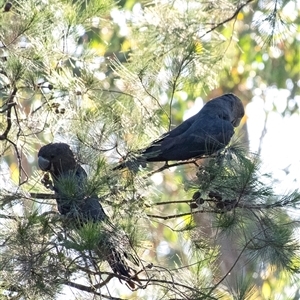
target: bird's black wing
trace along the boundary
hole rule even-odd
[[[183,133],[174,137],[167,136],[158,143],[155,144],[145,150],[143,154],[146,157],[147,161],[160,161],[181,160],[185,160],[211,154],[225,147],[229,142],[234,132],[232,124],[228,121],[217,118],[211,118],[204,115],[199,118]]]
[[[159,138],[152,143],[153,144],[158,142],[162,140],[166,137],[170,137],[173,138],[178,136],[189,130],[189,129],[197,119],[199,117],[199,113],[197,113],[197,114],[189,118],[176,127],[170,131],[164,134]]]
[[[147,148],[139,150],[135,156],[128,159],[122,162],[111,170],[121,170],[127,167],[132,171],[137,172],[140,166],[146,167],[146,161],[152,161],[151,158],[159,155],[160,151],[160,147],[164,140],[168,140],[175,137],[179,136],[188,130],[197,119],[197,114],[182,123],[172,130],[164,134],[157,139],[152,142]]]
[[[147,162],[157,161],[186,160],[211,154],[225,147],[229,142],[234,132],[234,127],[238,126],[242,117],[244,116],[244,108],[240,99],[233,94],[226,94],[211,100],[205,104],[201,110],[194,116],[186,120],[179,126],[163,135],[159,138],[151,143],[148,147],[137,152],[136,155],[131,157],[114,168],[113,170],[122,169],[126,167],[134,171],[138,170],[140,166],[145,166]]]
[[[233,94],[225,94],[206,103],[200,111],[194,116],[184,122],[176,128],[165,135],[161,138],[155,141],[141,153],[142,157],[147,161],[187,160],[193,158],[209,155],[225,147],[229,142],[234,132],[234,126],[238,126],[240,120],[244,114],[244,109],[241,100]]]
[[[159,155],[159,154],[161,150],[160,148],[162,144],[165,140],[168,141],[180,136],[189,130],[189,129],[197,119],[199,114],[200,113],[198,113],[185,121],[170,131],[164,134],[160,137],[152,142],[147,148],[141,151],[141,153],[142,157],[146,158],[147,161],[151,161],[150,159],[152,156]]]

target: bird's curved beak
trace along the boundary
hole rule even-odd
[[[232,124],[234,127],[238,127],[241,121],[241,118],[236,118],[238,119],[234,119],[232,122]]]
[[[40,169],[44,171],[48,171],[50,168],[50,161],[46,159],[41,156],[38,156],[38,164]]]

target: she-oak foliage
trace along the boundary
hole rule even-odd
[[[237,43],[235,27],[257,1],[191,1],[149,2],[141,6],[137,5],[131,14],[122,14],[111,1],[25,1],[1,2],[0,33],[0,143],[2,176],[8,163],[10,176],[1,177],[0,284],[0,299],[54,299],[68,286],[84,294],[80,296],[116,299],[146,299],[150,296],[156,299],[257,299],[262,283],[256,279],[261,273],[274,271],[275,277],[288,273],[290,277],[299,271],[299,240],[297,236],[298,222],[288,214],[299,209],[300,197],[298,191],[282,196],[273,193],[271,177],[261,175],[259,158],[246,152],[234,144],[217,155],[183,167],[178,166],[173,177],[165,171],[169,166],[143,170],[135,175],[127,171],[111,172],[112,166],[133,151],[142,147],[181,120],[184,94],[192,99],[216,86],[219,72],[227,62],[227,50],[230,44]],[[85,194],[97,194],[113,223],[127,233],[133,249],[142,261],[139,284],[134,292],[126,288],[112,272],[99,253],[94,253],[94,243],[105,242],[108,228],[99,224],[88,224],[80,229],[75,228],[57,213],[49,179],[28,164],[36,155],[40,146],[54,139],[63,140],[71,144],[80,164],[87,166],[89,173]],[[282,34],[283,22],[280,11],[286,2],[270,1],[258,1],[258,6],[269,17],[262,20],[263,25],[269,20],[275,31],[267,32],[259,28],[259,22],[254,25],[262,35],[261,41]],[[232,265],[225,272],[221,267],[224,240],[232,240]],[[117,24],[127,29],[128,35],[119,36]],[[165,176],[164,187],[150,178]],[[179,190],[180,180],[185,180],[187,188]],[[72,182],[67,182],[66,190],[72,194]],[[180,171],[193,175],[179,178]],[[222,33],[231,29],[230,39]],[[231,284],[229,276],[234,277],[235,284]]]

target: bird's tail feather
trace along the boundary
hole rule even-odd
[[[125,259],[126,259],[124,255],[124,257],[117,251],[113,248],[110,249],[110,253],[106,259],[115,274],[121,275],[127,278],[125,279],[124,279],[130,287],[130,288],[134,289],[135,285],[134,281],[140,283],[140,281],[136,273],[137,273],[134,269],[129,266]]]

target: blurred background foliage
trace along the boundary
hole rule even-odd
[[[239,252],[234,246],[240,236],[220,237],[216,228],[232,225],[229,220],[212,212],[191,215],[197,168],[192,165],[174,167],[148,177],[150,167],[136,175],[125,172],[113,175],[109,168],[131,152],[141,148],[200,109],[204,101],[224,93],[232,92],[241,98],[245,106],[258,96],[266,105],[270,96],[284,91],[286,100],[279,110],[275,101],[263,108],[285,115],[299,114],[300,58],[299,44],[300,4],[298,0],[282,1],[159,1],[52,1],[2,1],[0,46],[1,66],[0,79],[1,115],[0,132],[2,136],[0,140],[2,188],[17,192],[21,187],[27,192],[41,191],[40,175],[37,171],[36,154],[41,145],[55,140],[68,142],[77,150],[80,162],[90,166],[94,187],[101,196],[111,193],[110,197],[105,199],[106,207],[113,220],[131,228],[139,223],[143,257],[147,261],[154,261],[163,267],[171,269],[182,268],[179,280],[210,289],[224,299],[297,299],[299,280],[271,263],[242,256],[235,265]],[[248,149],[247,115],[237,133],[240,140]],[[289,214],[281,210],[277,216],[283,224],[291,221]],[[32,211],[32,201],[22,199],[22,212]],[[135,292],[132,296],[147,298],[147,290],[143,293]],[[33,204],[43,211],[50,200],[44,200],[43,205]],[[118,295],[128,295],[128,291],[119,290]],[[150,290],[157,299],[161,293]],[[10,199],[3,204],[14,206]],[[7,132],[9,119],[14,120]],[[203,299],[198,295],[193,298],[190,294],[190,299]],[[222,276],[227,279],[217,284]],[[291,258],[297,267],[297,258]],[[14,115],[8,117],[8,110]],[[290,231],[287,236],[292,239]]]

